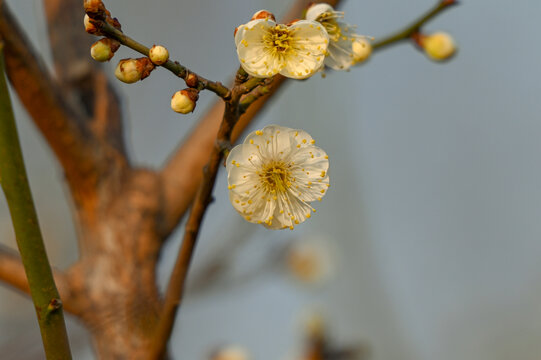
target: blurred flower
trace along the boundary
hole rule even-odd
[[[212,355],[211,360],[249,360],[250,358],[248,352],[243,348],[239,346],[229,346],[221,349],[217,351]]]
[[[253,20],[237,28],[235,36],[235,42],[239,59],[244,70],[249,74],[256,77],[267,78],[279,73],[287,77],[298,79],[302,79],[310,77],[322,66],[329,41],[327,33],[318,22],[301,20],[291,25],[276,24],[270,16]],[[266,16],[267,12],[260,11],[253,16]]]
[[[243,144],[237,145],[230,153],[226,161],[230,194],[230,199],[234,207],[247,221],[254,223],[263,223],[267,228],[276,229],[288,228],[293,229],[295,225],[301,223],[311,216],[311,211],[315,211],[309,203],[316,200],[321,200],[330,185],[327,172],[329,165],[328,157],[323,150],[315,146],[315,142],[309,134],[304,131],[273,125],[269,125],[263,129],[253,132],[247,136]]]
[[[357,61],[355,60],[356,52],[352,45],[358,40],[365,37],[354,33],[355,27],[339,20],[344,18],[344,13],[336,11],[329,5],[325,3],[318,3],[313,5],[307,11],[305,19],[320,22],[326,30],[328,34],[330,42],[325,60],[324,65],[336,70],[347,70]]]
[[[306,236],[291,243],[286,255],[286,261],[289,272],[295,279],[307,284],[319,284],[329,279],[333,272],[333,264],[334,260],[332,250],[328,241],[320,236]]]
[[[370,56],[372,52],[372,47],[371,43],[367,40],[363,38],[355,40],[352,44],[352,47],[354,64],[360,63],[366,61]]]
[[[456,46],[454,41],[452,37],[448,34],[444,32],[437,32],[430,35],[424,36],[420,39],[420,43],[428,57],[436,61],[440,61],[447,60],[455,54],[456,50]]]

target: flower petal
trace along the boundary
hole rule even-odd
[[[289,77],[299,79],[304,79],[309,77],[319,70],[324,61],[327,48],[329,41],[328,35],[325,29],[319,23],[312,21],[302,20],[295,23],[290,27],[292,33],[292,37],[290,44],[293,50],[286,58],[285,68],[280,71],[280,74]]]
[[[241,65],[246,72],[252,76],[265,78],[275,75],[283,66],[279,58],[273,56],[268,50],[264,42],[264,38],[269,32],[277,24],[270,19],[256,19],[238,28],[235,38],[235,43],[237,47],[237,52]]]
[[[262,157],[269,159],[269,158],[280,159],[285,157],[290,152],[291,146],[290,133],[292,129],[275,125],[269,125],[260,130],[250,133],[245,140],[244,144],[251,144],[256,146],[259,150]]]
[[[324,3],[320,3],[312,5],[308,10],[307,10],[305,19],[316,21],[319,16],[324,13],[330,13],[334,12],[334,10],[332,6],[328,4]]]

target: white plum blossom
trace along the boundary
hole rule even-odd
[[[232,149],[226,161],[230,199],[235,209],[249,222],[262,224],[268,228],[275,229],[292,228],[312,216],[311,212],[316,210],[309,203],[321,199],[325,194],[329,186],[329,178],[327,173],[329,165],[328,157],[324,150],[314,145],[316,141],[304,131],[273,125],[269,125],[248,135],[243,144],[238,145]]]
[[[353,44],[356,40],[364,38],[364,36],[356,34],[354,30],[356,27],[341,21],[345,13],[336,11],[329,4],[323,3],[313,4],[307,11],[305,19],[319,22],[326,30],[328,34],[330,42],[328,48],[327,55],[325,58],[324,65],[335,70],[347,70],[356,62]]]
[[[309,77],[319,70],[323,63],[329,41],[326,30],[318,23],[314,21],[300,20],[290,25],[277,24],[270,18],[259,18],[251,21],[237,28],[235,36],[235,42],[239,59],[244,70],[253,77],[267,78],[279,73],[289,78],[304,79]]]

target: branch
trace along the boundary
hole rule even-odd
[[[33,119],[35,123],[55,153],[64,170],[68,182],[73,190],[81,195],[85,194],[86,190],[93,189],[97,181],[98,164],[105,164],[101,151],[96,151],[99,147],[94,137],[86,125],[88,118],[73,104],[66,101],[57,83],[50,77],[46,67],[36,54],[4,2],[1,8],[0,15],[0,37],[5,43],[5,50],[6,71],[11,82],[21,101]],[[76,201],[80,196],[74,193]]]
[[[213,92],[220,97],[226,99],[230,96],[230,89],[219,82],[214,82],[203,77],[193,72],[181,64],[177,61],[168,60],[165,64],[160,65],[179,77],[186,81],[189,75],[193,74],[197,80],[197,84],[189,84],[193,86],[190,86],[201,90],[205,89]],[[92,19],[92,24],[96,26],[97,29],[107,37],[116,40],[122,44],[148,57],[149,55],[149,48],[126,35],[121,31],[117,29],[104,20]]]
[[[430,20],[440,13],[444,10],[454,5],[460,4],[457,0],[440,0],[440,2],[425,14],[408,26],[402,30],[395,33],[383,39],[372,44],[372,48],[380,50],[381,49],[392,44],[405,40],[408,40],[413,35],[418,32],[423,25]]]
[[[5,195],[11,215],[18,247],[37,315],[42,337],[45,352],[47,359],[71,359],[71,354],[69,346],[62,308],[62,301],[55,285],[51,268],[48,260],[39,225],[27,177],[10,100],[9,93],[4,74],[4,66],[1,48],[0,50],[0,119],[0,163],[1,185]]]
[[[0,245],[0,281],[1,281],[26,294],[30,295],[30,289],[28,285],[28,281],[25,274],[23,265],[20,257],[16,252],[4,245]],[[66,273],[58,269],[53,268],[53,273],[54,279],[64,306],[64,310],[73,314],[77,314],[78,310],[74,305],[73,307],[71,300],[72,296],[71,291],[71,287]]]
[[[231,135],[234,127],[238,120],[238,105],[244,89],[241,85],[232,89],[231,99],[226,104],[222,122],[208,163],[203,172],[204,176],[197,193],[185,230],[180,251],[175,263],[166,291],[164,305],[160,317],[160,321],[156,330],[150,351],[150,359],[161,359],[165,353],[168,340],[171,334],[177,310],[182,299],[189,266],[193,255],[199,230],[206,210],[211,201],[211,197],[217,174],[224,155],[224,151],[231,142]]]

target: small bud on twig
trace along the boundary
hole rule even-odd
[[[352,48],[353,60],[355,64],[362,62],[363,62],[369,58],[372,52],[372,47],[369,41],[363,38],[360,38],[355,40],[352,44]]]
[[[421,46],[429,58],[435,61],[443,61],[451,58],[455,54],[456,50],[456,46],[454,40],[448,33],[442,32],[438,32],[428,35],[418,34],[414,40]]]
[[[142,80],[149,76],[152,71],[153,69],[154,71],[155,66],[152,62],[148,57],[137,58],[137,65],[139,68],[141,72],[141,80]]]
[[[176,92],[172,97],[171,102],[171,106],[172,110],[179,113],[186,114],[191,112],[195,109],[196,105],[196,101],[198,100],[199,95],[199,91],[195,89],[187,88],[189,89],[184,89]]]
[[[85,31],[90,34],[95,35],[102,35],[100,31],[90,22],[90,17],[86,14],[85,13],[84,20]]]
[[[169,58],[169,54],[168,50],[164,47],[160,45],[155,45],[150,49],[149,53],[149,57],[152,62],[156,65],[161,65],[167,62]]]
[[[251,19],[251,20],[262,19],[269,19],[273,21],[276,21],[276,19],[273,13],[272,13],[267,10],[260,10],[254,14]]]
[[[188,87],[192,88],[196,88],[199,82],[197,75],[193,73],[188,73],[190,74],[186,77],[185,81]]]
[[[105,38],[97,41],[91,47],[91,55],[94,60],[102,62],[109,61],[113,57],[115,52],[117,51],[121,44],[117,41],[112,39]]]
[[[115,70],[115,76],[121,81],[127,83],[133,83],[143,79],[149,76],[154,67],[151,61],[146,57],[136,59],[124,59],[120,60]]]
[[[104,20],[106,15],[106,11],[107,11],[102,1],[100,0],[84,0],[84,8],[86,13],[90,15],[90,17],[99,19]]]
[[[117,79],[125,83],[133,83],[139,81],[141,78],[142,73],[141,72],[137,65],[137,60],[133,59],[123,59],[119,61],[119,62],[115,70],[115,75]]]

